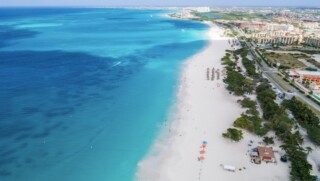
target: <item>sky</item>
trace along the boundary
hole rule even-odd
[[[0,6],[305,6],[320,7],[320,0],[0,0]]]

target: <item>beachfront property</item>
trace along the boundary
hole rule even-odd
[[[290,45],[298,43],[300,38],[299,37],[298,35],[295,35],[291,36],[284,36],[272,37],[268,37],[256,38],[255,41],[256,43],[261,44],[275,44]]]
[[[272,147],[260,146],[258,146],[257,149],[259,157],[261,161],[270,162],[274,162],[276,161],[275,158],[274,154],[273,149]]]
[[[258,147],[253,149],[253,150],[250,154],[250,158],[252,163],[259,164],[263,161],[268,162],[272,162],[272,163],[276,162],[273,149],[272,147],[262,146],[258,146]]]
[[[320,47],[320,34],[319,23],[314,20],[309,20],[298,18],[295,16],[292,17],[290,16],[296,13],[290,11],[284,14],[281,12],[274,14],[270,12],[264,15],[273,17],[277,21],[273,21],[257,18],[253,19],[231,20],[227,21],[227,23],[231,23],[241,29],[247,38],[254,40],[257,44],[270,45],[280,45],[284,46],[297,45],[306,45],[316,47]]]
[[[250,36],[256,43],[261,44],[280,44],[285,45],[298,44],[302,42],[303,38],[300,31],[289,24],[273,24],[265,23],[260,25],[260,29],[256,31],[251,33]]]

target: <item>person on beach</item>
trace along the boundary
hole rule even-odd
[[[213,82],[214,78],[214,66],[212,69],[212,75],[211,79]]]
[[[218,68],[216,71],[217,76],[217,80],[221,79],[220,78],[220,70]]]

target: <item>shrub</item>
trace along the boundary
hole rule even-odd
[[[268,137],[266,135],[263,139],[263,142],[268,145],[270,144],[274,144],[274,140],[273,137]]]
[[[226,133],[221,134],[224,136],[222,137],[228,138],[234,141],[238,142],[243,138],[243,134],[241,130],[236,129],[232,128],[228,128]]]

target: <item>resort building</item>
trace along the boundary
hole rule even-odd
[[[268,36],[269,35],[265,32],[260,32],[256,33],[252,33],[251,36],[253,38],[264,38]]]
[[[268,162],[275,162],[275,159],[273,149],[272,147],[266,147],[258,146],[258,153],[260,160],[262,160]]]
[[[306,83],[306,82],[310,83],[310,84],[314,82],[316,83],[320,83],[320,72],[316,71],[308,71],[296,70],[292,70],[294,71],[290,71],[289,76],[294,78],[298,78],[300,83]]]
[[[265,25],[264,23],[258,22],[245,22],[243,23],[239,23],[238,25],[240,29],[244,29],[258,31],[262,30],[262,29]]]
[[[305,36],[304,41],[305,43],[311,46],[320,47],[320,38],[306,37]]]
[[[298,37],[300,36],[281,36],[279,37],[272,37],[260,38],[256,38],[255,41],[259,44],[276,44],[291,45],[297,43],[299,43],[300,38]]]
[[[265,26],[265,30],[270,31],[280,31],[278,30],[286,31],[290,31],[294,30],[294,26],[290,24],[268,24]]]
[[[320,90],[320,82],[313,82],[312,83],[311,82],[309,86],[311,90]]]
[[[256,43],[261,44],[275,44],[276,40],[273,38],[256,38],[255,41]]]

